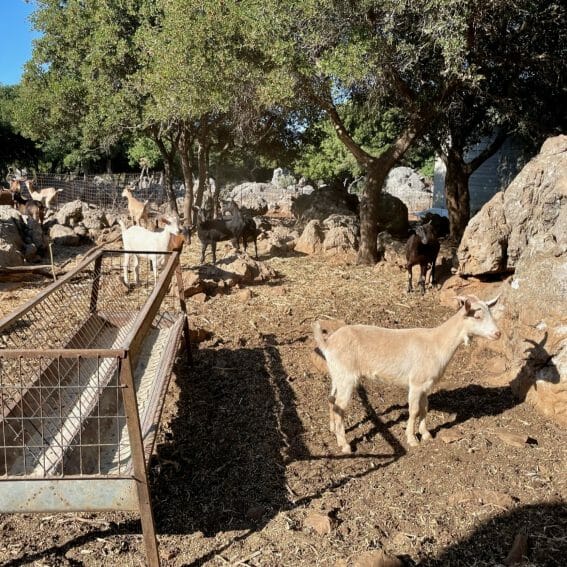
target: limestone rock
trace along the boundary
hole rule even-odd
[[[352,228],[345,226],[338,226],[329,230],[325,235],[322,245],[323,252],[327,255],[344,254],[351,254],[354,256],[356,251],[358,248],[358,241],[356,233],[354,232]]]
[[[83,204],[80,200],[76,200],[63,205],[60,209],[55,216],[59,225],[73,226],[78,223],[83,219]]]
[[[556,254],[564,255],[567,250],[567,135],[561,135],[546,141],[539,154],[527,164],[504,192],[497,193],[471,220],[466,229],[458,251],[459,271],[462,275],[474,275],[498,273],[514,270],[522,256],[528,251],[551,250]]]
[[[309,222],[305,228],[301,236],[297,241],[295,247],[295,251],[311,255],[322,252],[323,248],[324,233],[323,232],[320,221],[314,219]]]
[[[23,258],[22,251],[24,244],[20,230],[22,219],[21,214],[11,207],[5,206],[0,206],[0,266],[17,266],[23,264]]]
[[[52,241],[55,245],[70,246],[75,246],[79,245],[80,237],[76,234],[72,228],[58,224],[52,226],[49,233]]]

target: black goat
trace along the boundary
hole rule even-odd
[[[194,209],[197,213],[196,226],[197,235],[201,243],[201,264],[204,263],[207,246],[211,246],[213,258],[213,264],[216,264],[216,250],[217,242],[230,240],[234,238],[234,234],[226,221],[221,219],[207,219],[203,209],[195,206]]]
[[[13,206],[22,214],[28,215],[41,224],[43,224],[46,208],[41,201],[30,199],[25,199],[20,192],[13,192]]]
[[[255,258],[258,259],[257,242],[259,231],[253,218],[244,216],[236,203],[232,199],[222,213],[229,212],[231,216],[227,223],[230,223],[230,227],[234,235],[233,244],[238,252],[240,249],[240,242],[241,238],[245,253],[247,250],[247,244],[250,239],[253,241],[255,250]]]
[[[412,283],[412,271],[414,265],[419,265],[421,270],[420,277],[418,282],[422,295],[425,293],[426,276],[429,266],[431,267],[430,278],[431,285],[435,283],[435,265],[440,245],[431,222],[419,226],[415,229],[415,233],[410,236],[406,245],[406,253],[408,277],[408,293],[413,290]]]

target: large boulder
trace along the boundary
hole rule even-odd
[[[96,231],[106,228],[110,226],[109,222],[104,211],[96,207],[83,206],[81,223],[86,229]]]
[[[294,216],[299,220],[303,222],[308,222],[312,220],[317,220],[322,221],[335,214],[342,215],[351,215],[358,211],[358,198],[355,194],[350,194],[341,186],[335,185],[335,186],[318,189],[309,194],[303,194],[294,198],[291,209]]]
[[[21,265],[23,262],[23,257],[22,253],[24,245],[21,233],[21,228],[22,218],[19,212],[8,206],[0,206],[0,266],[4,267]]]
[[[73,226],[79,223],[83,218],[83,204],[81,200],[76,200],[71,202],[67,203],[60,208],[56,215],[56,220],[59,225]]]
[[[58,224],[54,224],[51,228],[49,233],[51,240],[55,245],[64,246],[76,246],[80,244],[80,236],[74,232],[74,230],[70,227]]]
[[[519,260],[511,285],[506,287],[501,298],[505,310],[500,325],[506,339],[502,354],[507,370],[505,377],[510,383],[513,391],[519,399],[531,402],[545,415],[567,426],[567,313],[567,255],[556,256],[552,250],[525,255]]]
[[[325,237],[321,224],[319,220],[313,219],[307,224],[300,237],[295,244],[295,251],[310,255],[320,253],[323,248],[323,241]]]
[[[378,208],[378,227],[379,231],[386,231],[395,236],[403,237],[408,235],[409,228],[408,213],[408,208],[400,199],[388,193],[383,192],[380,196]]]
[[[236,201],[239,206],[248,210],[254,216],[264,215],[269,209],[278,207],[287,202],[288,209],[291,201],[291,194],[286,197],[286,190],[279,187],[271,183],[245,182],[233,188],[229,193],[228,197]]]
[[[388,175],[384,184],[383,191],[400,199],[410,211],[418,211],[430,207],[432,202],[432,190],[431,186],[427,185],[423,176],[411,168],[402,166],[392,169]]]
[[[518,398],[534,403],[543,413],[561,423],[567,425],[567,283],[567,136],[559,136],[546,141],[539,155],[530,161],[504,192],[498,194],[481,210],[468,227],[459,250],[460,270],[462,274],[490,274],[514,271],[509,285],[505,285],[501,294],[499,324],[503,333],[503,339],[490,345],[500,353],[500,360],[494,367],[507,369],[500,377],[501,382],[509,382]]]
[[[276,256],[285,256],[294,250],[299,236],[298,232],[282,225],[276,226],[269,230],[262,232],[258,239],[258,250],[261,255]]]
[[[354,261],[358,247],[358,239],[354,228],[346,226],[337,226],[330,229],[325,233],[325,237],[322,244],[323,253],[326,255],[341,255],[346,256]]]
[[[542,147],[541,152],[527,164],[504,192],[497,193],[471,220],[466,229],[458,251],[459,271],[462,275],[473,275],[496,274],[513,271],[524,253],[536,250],[546,245],[546,241],[552,240],[560,254],[564,254],[567,248],[567,136],[563,135],[547,140]]]

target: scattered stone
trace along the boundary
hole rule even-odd
[[[522,448],[526,446],[530,439],[528,435],[524,434],[511,433],[505,430],[498,430],[494,432],[502,441],[509,445]]]
[[[315,512],[311,512],[306,518],[304,522],[304,526],[311,528],[319,535],[326,535],[331,533],[334,526],[334,522],[331,517],[327,514],[323,514]]]
[[[241,290],[234,294],[235,298],[238,302],[245,303],[247,303],[251,298],[252,300],[253,295],[252,291],[250,289],[246,288]]]
[[[403,563],[398,557],[390,555],[381,550],[371,551],[363,553],[356,558],[353,563],[353,567],[403,567]]]
[[[183,274],[184,286],[184,293],[185,297],[190,297],[204,291],[204,285],[199,276],[193,272],[186,272]]]
[[[462,434],[457,431],[453,429],[444,429],[437,435],[444,443],[448,444],[459,441],[463,438]]]

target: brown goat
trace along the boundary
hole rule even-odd
[[[35,220],[41,224],[43,224],[46,209],[42,202],[34,199],[24,199],[19,192],[13,193],[13,202],[14,206],[21,214],[31,216]]]

